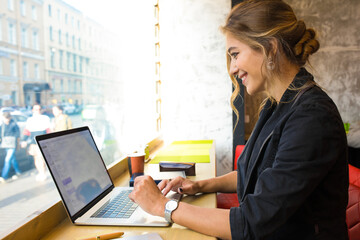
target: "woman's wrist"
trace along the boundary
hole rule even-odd
[[[161,216],[159,217],[164,217],[165,213],[165,207],[166,203],[171,199],[169,199],[165,197],[161,197],[159,201],[158,201],[156,213],[153,215]]]
[[[211,188],[211,179],[208,179],[199,181],[196,182],[197,186],[198,193],[206,193],[213,192]]]

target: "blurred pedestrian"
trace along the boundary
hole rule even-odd
[[[20,131],[18,126],[16,122],[12,118],[11,114],[8,112],[3,112],[2,119],[3,123],[0,127],[1,137],[1,142],[0,147],[6,151],[3,169],[2,168],[2,173],[0,178],[0,182],[5,182],[5,180],[9,178],[9,173],[12,165],[15,171],[15,175],[12,176],[13,179],[17,179],[18,175],[20,175],[21,171],[18,165],[15,154],[16,149],[19,137],[20,137]]]
[[[54,115],[53,127],[53,131],[55,132],[58,131],[67,130],[72,128],[72,122],[69,116],[63,113],[63,107],[60,105],[55,105],[57,106],[53,106],[52,111]]]
[[[40,150],[37,145],[35,141],[35,136],[45,134],[50,132],[51,126],[50,119],[48,116],[41,114],[41,107],[39,104],[35,104],[32,109],[33,115],[27,119],[27,120],[23,135],[25,136],[20,146],[24,148],[29,145],[28,153],[33,157],[35,166],[38,171],[38,175],[36,177],[36,181],[44,181],[46,178],[46,166],[41,154]]]

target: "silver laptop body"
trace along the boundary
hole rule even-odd
[[[121,191],[132,190],[132,187],[115,187],[112,181],[90,131],[88,127],[82,127],[38,136],[37,135],[36,140],[61,197],[66,210],[72,222],[79,225],[107,225],[130,226],[169,226],[169,224],[164,218],[151,215],[142,210],[139,206],[135,205],[136,209],[130,216],[125,218],[113,217],[93,217],[94,214],[102,210],[104,205],[115,198]],[[166,197],[170,197],[179,198],[179,195],[175,195]]]

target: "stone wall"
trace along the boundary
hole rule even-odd
[[[360,0],[346,0],[342,1],[334,0],[309,0],[305,1],[291,0],[286,0],[293,8],[298,18],[304,20],[308,27],[314,28],[318,33],[320,44],[319,52],[315,53],[310,59],[313,70],[309,68],[316,77],[316,81],[321,85],[337,105],[344,122],[356,123],[360,121],[360,18],[359,12],[360,10]]]

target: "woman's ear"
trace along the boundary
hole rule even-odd
[[[269,56],[271,56],[271,57],[275,56],[278,50],[278,40],[275,38],[271,38],[269,42],[270,42],[270,47]]]

